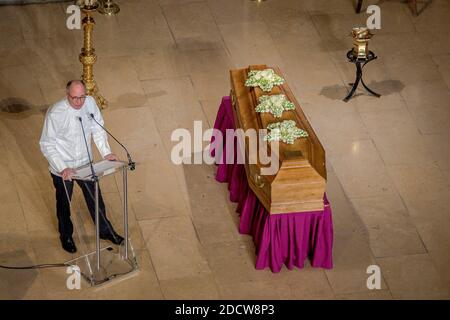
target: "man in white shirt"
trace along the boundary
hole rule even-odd
[[[66,251],[73,253],[77,250],[72,237],[73,231],[73,225],[70,218],[70,206],[67,196],[72,197],[73,185],[72,177],[76,172],[76,168],[90,163],[89,154],[92,158],[91,136],[103,158],[112,161],[117,160],[117,156],[111,152],[106,133],[99,125],[89,118],[91,113],[102,126],[104,121],[93,97],[86,95],[86,89],[84,83],[79,80],[72,80],[67,84],[66,91],[67,95],[64,99],[54,104],[47,112],[40,141],[40,148],[49,163],[49,168],[56,191],[56,203],[59,233],[62,246]],[[105,206],[99,189],[100,238],[111,241],[115,244],[120,244],[124,239],[116,233],[106,216]],[[75,180],[81,188],[92,219],[95,220],[94,182]],[[83,125],[89,150],[88,154],[82,130]]]

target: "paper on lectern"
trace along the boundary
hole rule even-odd
[[[119,161],[114,161],[104,160],[93,164],[93,167],[95,174],[99,174],[106,175],[110,173],[112,173],[118,168],[123,166],[125,162]],[[72,177],[80,179],[85,179],[93,175],[92,174],[92,173],[90,165],[85,165],[81,167],[76,169],[76,174]]]

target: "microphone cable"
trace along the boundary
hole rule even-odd
[[[95,121],[98,125],[118,143],[126,152],[131,172],[133,170],[135,170],[135,162],[133,161],[132,160],[131,156],[126,147],[113,136],[109,131],[96,120],[93,113],[90,113],[89,115],[91,119]]]
[[[5,269],[20,270],[35,269],[52,268],[63,267],[67,267],[71,266],[66,264],[60,263],[56,263],[58,264],[41,264],[26,266],[10,266],[0,265],[0,268]]]
[[[15,270],[21,270],[38,269],[49,268],[66,267],[70,266],[70,265],[62,263],[56,263],[54,264],[41,264],[25,266],[12,266],[0,265],[0,268],[4,269]],[[96,179],[95,171],[94,171],[90,154],[87,142],[83,124],[82,123],[82,119],[81,117],[77,117],[80,122],[80,123],[82,130],[87,153],[88,154],[90,166],[93,178],[94,179]]]

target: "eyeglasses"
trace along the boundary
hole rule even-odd
[[[80,97],[76,96],[70,96],[69,94],[69,96],[72,100],[81,101],[85,100],[86,96],[78,96]]]

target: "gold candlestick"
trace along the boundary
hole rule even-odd
[[[354,44],[353,51],[354,56],[358,57],[358,59],[365,59],[369,53],[368,44],[369,41],[373,35],[367,27],[356,27],[352,29],[353,43]]]
[[[103,14],[104,15],[113,15],[117,14],[120,10],[119,6],[112,0],[104,0],[100,5],[100,6],[98,9],[99,13]]]
[[[98,10],[101,13],[107,15],[113,15],[119,12],[120,7],[111,0],[76,0],[75,2],[80,8],[85,15],[82,21],[84,36],[83,47],[79,56],[79,60],[82,64],[83,68],[82,78],[86,86],[87,94],[94,97],[98,106],[102,109],[106,108],[108,104],[105,98],[100,93],[97,85],[94,79],[93,70],[93,66],[97,59],[97,58],[93,44],[93,30],[95,25],[95,21],[93,17],[93,13]]]
[[[103,109],[107,107],[107,102],[100,94],[93,75],[93,66],[97,59],[93,45],[93,31],[95,23],[93,16],[93,12],[97,10],[98,6],[98,0],[82,0],[76,2],[85,16],[82,21],[84,35],[83,46],[78,60],[82,63],[83,69],[82,79],[85,83],[87,94],[93,96],[95,99],[99,108]]]

